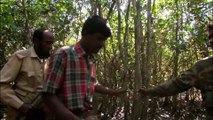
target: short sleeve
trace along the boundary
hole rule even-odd
[[[61,86],[63,82],[65,77],[64,76],[65,69],[66,65],[65,66],[66,62],[66,56],[67,58],[65,51],[63,49],[59,49],[51,56],[50,60],[48,70],[46,77],[44,86],[42,92],[47,93],[55,94],[58,89],[60,89]]]

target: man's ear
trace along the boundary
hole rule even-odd
[[[34,38],[36,39],[32,39],[34,40],[32,41],[34,45],[35,46],[39,46],[39,42],[37,38]]]

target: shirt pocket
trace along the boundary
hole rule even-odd
[[[23,90],[17,89],[15,89],[16,96],[20,99],[25,103],[30,103],[31,99],[30,101],[27,97],[26,99],[28,92]]]
[[[27,83],[31,88],[35,89],[33,91],[39,86],[42,85],[42,71],[28,71],[27,73],[27,77],[28,81],[27,79]]]

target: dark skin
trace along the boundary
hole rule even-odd
[[[107,39],[108,38],[103,35],[99,33],[93,33],[95,34],[90,34],[83,36],[80,42],[81,45],[84,50],[85,50],[86,54],[90,55],[93,54],[97,54],[101,48],[103,48],[105,45],[105,43]],[[95,88],[95,92],[105,94],[114,95],[118,95],[123,93],[127,91],[125,89],[113,90],[108,88],[101,85],[96,85]]]
[[[99,33],[93,33],[95,34],[90,34],[83,36],[80,42],[80,43],[82,47],[85,51],[87,55],[96,54],[97,54],[99,50],[105,46],[105,44],[107,37],[106,37]]]
[[[43,33],[42,39],[41,40],[37,39],[33,41],[34,45],[34,48],[36,53],[40,59],[44,59],[49,57],[50,55],[50,51],[52,48],[52,46],[54,42],[54,37],[53,33],[48,30],[45,30]],[[26,114],[29,113],[32,108],[34,108],[29,104],[25,104],[25,103],[19,108],[19,112],[22,114]]]
[[[212,29],[208,31],[208,38],[212,48],[213,50],[213,29]]]
[[[78,117],[71,112],[70,111],[70,110],[66,108],[63,104],[58,98],[57,96],[52,94],[44,93],[43,97],[45,102],[50,109],[55,111],[52,111],[57,114],[61,119],[66,120],[80,120]],[[96,33],[92,34],[84,35],[80,41],[80,43],[82,47],[85,51],[87,55],[96,54],[97,54],[99,50],[103,47],[104,47],[107,37],[106,37],[99,33]],[[126,92],[126,89],[122,89],[116,90],[110,89],[101,85],[96,85],[95,88],[95,92],[105,94],[117,96],[122,94]],[[91,120],[93,119],[87,118],[85,119],[87,120]]]
[[[45,30],[43,33],[42,40],[39,40],[37,39],[33,41],[34,45],[34,47],[35,51],[39,58],[44,59],[49,57],[50,55],[50,51],[52,48],[52,46],[54,42],[54,34],[48,30]]]

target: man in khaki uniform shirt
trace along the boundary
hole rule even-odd
[[[156,86],[152,88],[146,89],[140,89],[141,94],[144,95],[158,96],[162,97],[174,95],[178,93],[184,92],[192,87],[195,87],[201,90],[202,95],[203,99],[203,102],[206,108],[206,119],[209,120],[213,120],[213,57],[211,54],[211,56],[204,58],[196,62],[191,68],[186,71],[180,76],[171,80],[169,80],[166,82],[160,85]],[[209,23],[206,28],[208,33],[208,38],[212,48],[213,48],[213,23]]]
[[[9,60],[2,69],[0,73],[0,99],[4,104],[8,106],[7,115],[6,119],[9,120],[15,120],[19,119],[20,116],[26,116],[32,113],[41,101],[39,98],[39,93],[42,89],[45,71],[46,67],[47,67],[47,63],[46,59],[50,56],[50,51],[54,42],[54,37],[53,33],[49,30],[44,28],[40,28],[34,32],[33,38],[33,42],[34,46],[32,48],[25,50],[20,50],[16,52],[11,56]]]

